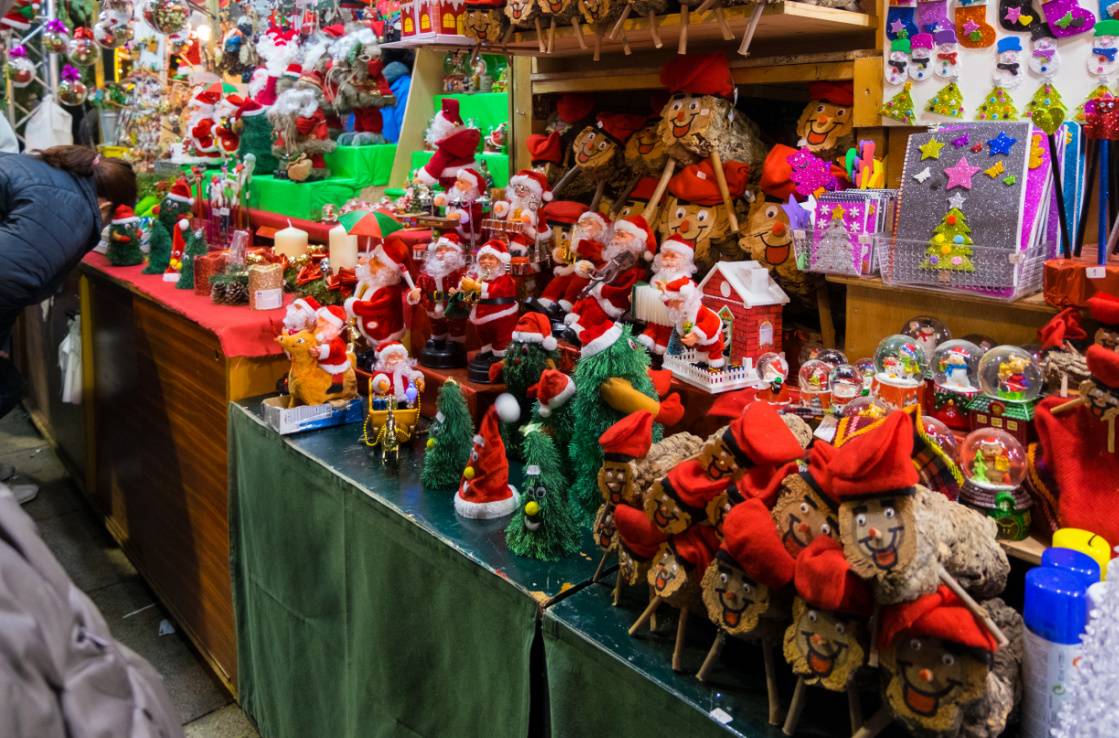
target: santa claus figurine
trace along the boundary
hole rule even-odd
[[[434,146],[435,152],[431,159],[416,172],[415,181],[430,187],[437,183],[449,191],[454,185],[459,171],[464,168],[478,169],[479,165],[474,157],[481,140],[481,132],[476,128],[466,127],[459,113],[459,101],[452,98],[444,98],[442,102],[441,110],[435,116],[425,137],[429,144]]]
[[[403,309],[404,301],[404,289],[402,281],[410,288],[415,287],[407,270],[408,247],[401,239],[390,237],[374,249],[372,258],[359,262],[355,270],[358,281],[353,296],[345,301],[345,312],[354,318],[359,332],[375,350],[392,341],[398,341],[404,333]]]
[[[220,152],[223,157],[235,155],[239,151],[240,137],[238,126],[239,112],[244,101],[237,95],[230,95],[221,99],[214,110],[215,125],[214,130]]]
[[[499,427],[498,403],[490,407],[483,418],[466,466],[463,471],[459,487],[454,498],[455,513],[467,518],[484,519],[498,518],[511,514],[519,505],[519,497],[515,488],[510,485],[508,480],[509,466]]]
[[[544,221],[551,229],[553,276],[538,299],[532,301],[533,308],[550,314],[553,320],[561,322],[566,310],[562,309],[559,304],[575,275],[574,229],[579,219],[588,209],[586,205],[573,201],[553,201],[544,206],[541,211]]]
[[[449,368],[461,366],[465,361],[464,345],[467,313],[452,298],[458,291],[459,284],[465,274],[465,260],[463,246],[457,234],[444,234],[428,245],[426,258],[414,288],[408,293],[407,300],[410,305],[421,305],[429,319],[431,333],[420,355],[420,360],[423,365],[435,368]]]
[[[375,373],[371,383],[374,409],[387,409],[389,397],[395,398],[398,407],[414,407],[417,399],[424,388],[424,376],[420,371],[416,370],[405,346],[397,341],[386,343],[377,353],[377,357],[373,369]]]
[[[188,122],[189,138],[186,144],[186,158],[197,160],[210,160],[221,157],[221,153],[215,133],[217,104],[221,98],[221,84],[213,84],[199,91],[188,105]]]
[[[486,180],[476,168],[464,167],[457,173],[453,187],[449,192],[437,194],[434,201],[437,206],[445,208],[446,217],[457,221],[456,232],[463,242],[473,247],[481,233],[481,223],[483,210],[480,198],[487,187]]]
[[[650,284],[660,290],[666,289],[667,285],[683,279],[690,283],[696,270],[694,259],[694,246],[690,241],[677,237],[669,237],[661,244],[660,249],[653,262],[654,272],[650,279]],[[663,356],[667,348],[674,326],[650,321],[642,334],[636,340],[643,345],[653,354]]]
[[[315,312],[316,321],[315,328],[315,337],[318,342],[317,357],[319,367],[331,375],[332,381],[328,394],[342,391],[345,377],[351,366],[346,342],[340,337],[346,322],[346,312],[336,304],[318,308]]]
[[[480,351],[469,364],[469,374],[472,381],[483,383],[489,382],[489,366],[504,356],[517,321],[519,306],[516,297],[516,285],[506,269],[511,259],[507,245],[501,240],[493,239],[484,243],[477,254],[475,270],[460,281],[459,289],[475,296],[476,302],[471,311],[469,319],[474,326],[481,346]]]
[[[292,335],[307,330],[315,330],[318,320],[317,313],[321,306],[315,298],[308,296],[295,299],[287,306],[283,320],[283,329],[285,334]]]
[[[662,287],[662,298],[670,321],[682,344],[704,356],[708,368],[712,370],[722,369],[725,364],[722,322],[717,314],[701,302],[701,292],[690,277],[680,277]]]
[[[630,309],[634,285],[645,278],[647,262],[652,261],[656,250],[656,240],[644,217],[638,214],[617,219],[612,227],[609,241],[602,255],[603,267],[599,270],[599,276],[594,277],[582,300],[594,301],[610,320],[617,320]],[[582,313],[578,303],[572,309],[572,313]]]
[[[505,194],[506,199],[495,202],[493,208],[493,217],[509,222],[510,247],[512,254],[519,256],[524,255],[539,242],[550,240],[551,232],[538,213],[542,206],[553,199],[548,180],[542,173],[525,168],[510,178]]]

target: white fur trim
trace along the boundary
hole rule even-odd
[[[173,271],[163,272],[162,281],[171,283],[174,282],[178,282],[180,277],[180,273]]]
[[[334,326],[341,327],[344,325],[344,321],[336,316],[328,309],[324,307],[315,312],[316,318],[321,319]]]
[[[507,392],[502,392],[495,400],[495,408],[498,416],[504,423],[515,423],[520,419],[521,413],[519,402],[515,396]]]
[[[686,259],[691,263],[694,258],[694,250],[690,248],[682,242],[673,238],[669,238],[661,243],[660,247],[661,251],[670,251]]]
[[[547,351],[554,351],[558,346],[558,342],[554,336],[548,335],[550,336],[545,337],[541,344],[543,348]]]
[[[472,442],[474,445],[485,446],[485,440],[480,434],[475,434],[472,439]]]
[[[347,359],[339,364],[331,364],[319,363],[319,367],[331,374],[338,374],[347,371],[350,367],[350,361]]]
[[[499,259],[504,264],[509,264],[511,259],[511,254],[507,252],[502,253],[487,245],[479,249],[477,255],[478,257],[487,254]]]
[[[115,218],[111,220],[111,224],[116,225],[122,225],[139,222],[139,218],[135,216],[124,218]]]
[[[716,360],[710,360],[707,362],[709,367],[717,369],[722,368],[725,364],[725,358],[721,358]]]
[[[622,336],[622,328],[615,324],[599,336],[581,348],[581,357],[586,358],[597,354],[607,349],[615,343]]]
[[[630,234],[641,240],[644,245],[649,235],[637,225],[630,221],[622,219],[614,223],[613,228],[616,231],[620,230]]]
[[[177,227],[184,232],[189,230],[190,226],[190,221],[186,219],[182,219],[177,222]]]
[[[415,176],[417,181],[426,185],[433,185],[438,181],[436,177],[430,174],[424,167],[420,167],[417,171]]]
[[[353,296],[348,298],[344,302],[343,307],[348,316],[357,317],[353,310],[353,306],[360,298]]]
[[[515,315],[519,312],[519,305],[515,304],[504,310],[496,312],[481,318],[476,317],[476,306],[472,310],[470,316],[470,322],[476,325],[485,324],[503,318]]]
[[[397,355],[406,359],[409,358],[407,348],[400,344],[399,345],[385,346],[376,352],[377,358],[378,360],[382,360],[386,357]]]
[[[601,296],[601,282],[592,289],[592,295],[603,311],[611,318],[616,319],[620,317],[625,312],[625,308],[619,308],[611,303],[609,300]]]
[[[550,411],[561,406],[575,394],[576,386],[573,380],[568,376],[565,388],[558,393],[547,403],[541,403],[541,415],[544,415],[543,410],[546,409]]]
[[[174,194],[167,194],[166,198],[174,201],[179,202],[190,205],[193,205],[194,201],[193,197],[186,197]]]
[[[504,499],[483,503],[471,502],[462,497],[462,483],[454,498],[454,505],[456,513],[463,517],[474,519],[492,519],[506,516],[514,512],[519,504],[520,498],[516,488],[511,485],[506,486],[511,495]]]
[[[576,330],[579,329],[575,327],[578,322],[579,316],[574,313],[569,313],[564,316],[564,324]],[[562,307],[562,301],[561,304]]]
[[[472,186],[478,191],[484,185],[479,176],[476,175],[469,171],[469,168],[463,168],[457,173],[456,177],[459,177],[467,179],[472,182]]]
[[[533,333],[514,331],[511,336],[512,340],[521,343],[532,343],[539,344],[547,351],[554,351],[558,345],[558,343],[553,335],[544,336],[538,333]]]
[[[636,342],[653,352],[656,348],[655,341],[649,336],[643,333],[635,338]]]

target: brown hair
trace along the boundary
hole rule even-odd
[[[134,206],[137,198],[137,183],[131,164],[118,158],[104,157],[91,147],[75,145],[61,145],[34,152],[40,159],[51,166],[68,172],[75,176],[93,178],[97,197],[111,202],[113,208],[119,205]]]

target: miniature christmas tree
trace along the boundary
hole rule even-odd
[[[854,273],[851,238],[843,218],[842,207],[837,205],[827,226],[814,248],[811,265],[813,271],[829,273],[842,273],[849,274]]]
[[[1005,88],[996,85],[984,98],[984,102],[979,105],[975,116],[977,120],[1008,121],[1014,121],[1018,119],[1018,113],[1011,96]]]
[[[164,217],[162,212],[151,225],[148,241],[149,245],[148,264],[141,272],[145,274],[164,274],[170,262],[172,246],[171,230],[164,223]],[[174,227],[173,219],[170,228]]]
[[[208,251],[208,246],[200,230],[187,230],[186,235],[187,244],[182,258],[179,279],[176,285],[177,289],[194,289],[194,258],[205,255]]]
[[[911,94],[912,82],[906,81],[902,90],[881,106],[879,114],[883,117],[909,125],[913,125],[916,116],[914,102]]]
[[[547,411],[547,416],[541,412],[541,406],[539,402],[534,402],[532,408],[531,423],[541,425],[546,432],[551,435],[557,448],[564,449],[568,448],[573,436],[575,422],[572,410],[573,404],[569,402]],[[569,469],[565,469],[569,474]]]
[[[973,243],[965,214],[957,208],[952,207],[933,232],[933,236],[926,251],[926,256],[920,268],[948,271],[973,272],[974,268],[970,258],[974,252],[970,247]]]
[[[1032,117],[1035,110],[1046,110],[1051,111],[1055,109],[1060,109],[1062,119],[1067,113],[1067,108],[1057,88],[1050,82],[1046,81],[1041,84],[1026,106],[1025,117]]]
[[[964,114],[963,95],[957,83],[953,80],[943,87],[928,101],[925,110],[933,114],[954,118],[962,118]]]
[[[526,464],[522,492],[522,503],[514,514],[506,530],[506,540],[509,550],[517,555],[542,560],[555,560],[578,551],[580,547],[580,532],[571,516],[564,492],[567,486],[561,457],[552,438],[539,426],[531,424],[525,427],[523,447]]]
[[[454,489],[459,482],[462,471],[468,460],[472,446],[474,431],[471,415],[460,386],[452,380],[448,380],[441,386],[437,400],[437,413],[429,432],[421,477],[421,481],[425,489]]]
[[[141,248],[141,236],[138,220],[130,207],[123,205],[118,207],[109,228],[108,246],[106,255],[110,263],[115,266],[130,266],[143,263],[144,258]]]
[[[1087,97],[1077,107],[1075,115],[1075,121],[1081,123],[1086,123],[1085,110],[1085,106],[1088,102],[1102,98],[1111,94],[1109,87],[1105,84],[1101,84],[1091,91]]]

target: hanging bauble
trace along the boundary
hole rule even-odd
[[[93,36],[96,43],[104,49],[114,49],[124,45],[133,38],[133,29],[130,22],[132,12],[102,9],[97,22],[93,28]]]
[[[79,27],[74,30],[73,36],[68,45],[67,56],[73,64],[83,67],[93,65],[99,52],[94,41],[92,30],[86,27]]]
[[[71,106],[78,106],[85,102],[88,95],[87,87],[81,80],[81,72],[75,67],[68,64],[62,67],[57,93],[58,100],[61,104]]]
[[[165,34],[172,34],[183,30],[187,24],[191,11],[186,0],[147,0],[143,8],[143,17],[150,26],[158,32]]]
[[[44,26],[42,37],[42,43],[45,50],[49,53],[58,54],[62,54],[67,52],[70,39],[70,34],[65,24],[60,20],[56,18],[48,21]]]
[[[20,88],[26,87],[34,80],[36,71],[34,63],[27,57],[26,49],[21,45],[17,45],[10,50],[8,56],[7,73],[13,87]]]

